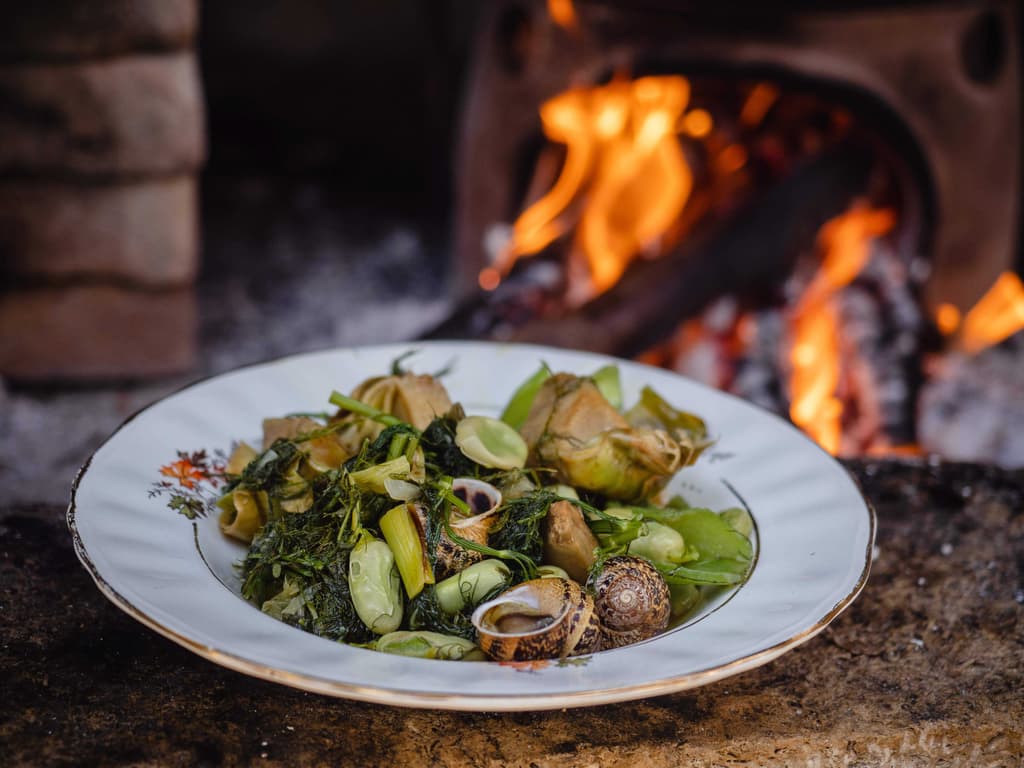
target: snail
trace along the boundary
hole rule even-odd
[[[671,609],[671,595],[667,584],[656,568],[643,558],[628,556],[616,556],[607,560],[599,572],[592,577],[588,585],[594,592],[596,609],[601,621],[603,647],[610,649],[645,640],[665,630],[668,625]]]
[[[469,506],[471,514],[467,516],[460,510],[453,507],[450,512],[449,523],[456,536],[481,545],[486,545],[489,532],[494,522],[494,514],[503,499],[499,490],[488,483],[471,478],[458,478],[453,481],[452,488],[454,495]],[[482,553],[466,549],[454,542],[443,528],[437,540],[434,574],[437,579],[443,579],[483,559]],[[421,531],[427,531],[427,511],[420,505],[416,505],[414,512]]]
[[[500,661],[525,661],[573,656],[597,651],[601,640],[600,627],[593,598],[578,584],[570,579],[542,578],[521,583],[478,607],[472,615],[472,622],[478,633],[478,645],[490,658]]]

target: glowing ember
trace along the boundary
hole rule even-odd
[[[578,24],[578,20],[575,9],[571,0],[547,0],[547,7],[550,18],[557,24],[564,29],[569,30],[575,30]]]
[[[790,418],[829,452],[835,454],[840,446],[843,404],[836,394],[841,376],[841,340],[838,332],[836,294],[859,274],[868,261],[870,241],[890,230],[894,223],[894,214],[888,209],[872,209],[856,204],[849,211],[830,221],[820,230],[818,242],[824,255],[820,268],[794,308],[790,322],[791,345]]]
[[[969,310],[964,318],[956,344],[957,348],[969,355],[974,355],[1024,329],[1024,284],[1016,274],[1004,271],[980,300]],[[937,322],[942,332],[951,333],[943,327],[940,308]]]
[[[946,303],[942,303],[937,309],[935,320],[938,328],[943,335],[949,335],[955,332],[960,325],[962,317],[960,311],[956,306]]]
[[[695,138],[703,138],[710,134],[713,127],[713,121],[711,116],[706,110],[700,109],[693,109],[685,114],[682,120],[682,128],[684,132]]]
[[[740,122],[749,126],[755,126],[761,122],[778,99],[780,94],[777,86],[769,83],[759,83],[751,90],[745,101],[740,114]]]
[[[495,276],[504,276],[519,258],[536,253],[570,230],[574,231],[568,274],[567,300],[572,304],[580,304],[612,286],[637,254],[657,255],[672,224],[676,222],[689,197],[694,180],[677,137],[680,131],[704,136],[712,129],[711,118],[705,111],[685,112],[690,94],[689,82],[682,76],[661,76],[614,82],[603,86],[568,90],[543,104],[540,111],[542,125],[549,140],[566,145],[566,155],[562,171],[549,192],[522,213],[513,226],[512,241],[480,283],[496,287]]]

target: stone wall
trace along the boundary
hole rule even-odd
[[[205,157],[204,107],[194,46],[198,13],[197,0],[59,0],[51,4],[22,6],[12,22],[0,31],[0,375],[19,380],[133,378],[179,372],[194,365],[196,304],[192,289],[198,266],[197,174]]]

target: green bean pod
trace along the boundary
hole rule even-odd
[[[452,614],[460,612],[468,606],[474,606],[499,586],[508,585],[511,581],[511,571],[502,561],[495,559],[486,559],[467,567],[458,573],[436,584],[435,591],[439,605],[447,613]]]
[[[372,632],[382,635],[397,630],[401,623],[403,610],[400,579],[393,554],[387,544],[364,531],[351,554],[349,562],[349,585],[353,604],[361,620]]]
[[[486,660],[486,656],[474,643],[461,637],[451,636],[429,631],[395,631],[380,637],[374,645],[376,651],[419,658],[477,661]]]

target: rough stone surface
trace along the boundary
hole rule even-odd
[[[165,55],[133,56],[81,64],[0,67],[0,173],[58,176],[102,176],[175,173],[195,170],[201,165],[205,150],[203,101],[195,55],[191,51]]]
[[[694,691],[625,704],[564,712],[491,714],[402,710],[326,698],[251,679],[204,661],[139,625],[104,600],[75,559],[59,507],[30,505],[7,509],[0,523],[0,598],[5,612],[0,649],[5,694],[0,700],[0,735],[7,765],[225,766],[356,765],[508,766],[516,768],[671,766],[1019,766],[1024,758],[1024,586],[1024,524],[1022,474],[974,465],[849,461],[879,513],[878,553],[871,579],[857,602],[819,637],[761,668]]]
[[[0,267],[0,277],[61,279],[70,278],[112,278],[147,286],[183,285],[192,282],[197,270],[199,241],[196,182],[192,175],[174,178],[115,184],[38,183],[27,181],[0,182],[0,253],[5,254]]]
[[[75,286],[33,289],[0,295],[0,373],[17,380],[92,379],[127,378],[170,374],[187,370],[195,364],[198,311],[194,291],[188,288],[165,291],[142,291],[106,285],[86,284]]]
[[[198,0],[48,0],[44,2],[17,2],[17,9],[9,8],[0,27],[0,61],[45,61],[105,57],[127,53],[177,50],[192,45],[198,21]]]

